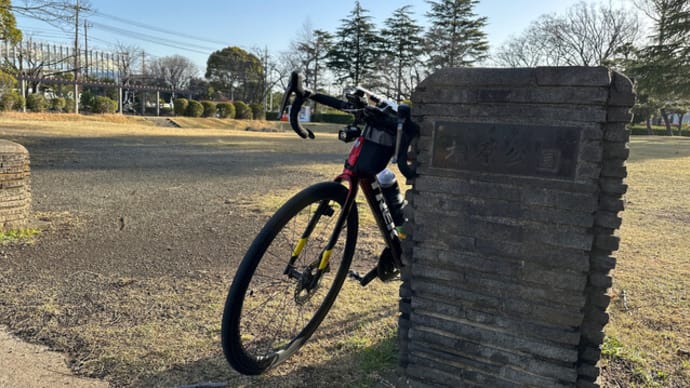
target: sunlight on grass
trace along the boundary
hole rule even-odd
[[[618,258],[614,276],[614,293],[616,297],[609,309],[610,323],[605,327],[608,337],[602,349],[610,370],[621,369],[613,377],[604,372],[606,378],[631,379],[626,383],[643,386],[682,386],[690,383],[690,371],[682,366],[684,359],[678,349],[690,349],[690,337],[686,334],[690,324],[690,242],[687,237],[690,233],[690,203],[680,198],[690,198],[690,141],[686,139],[651,137],[632,138],[627,182],[626,209],[622,214],[623,224],[620,231],[621,243],[620,250],[613,255]],[[626,290],[626,305],[622,300],[622,290]]]

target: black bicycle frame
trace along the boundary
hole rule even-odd
[[[393,219],[384,198],[381,187],[375,177],[367,176],[361,176],[350,167],[355,165],[360,151],[355,146],[351,151],[348,160],[356,162],[346,164],[344,171],[334,181],[347,183],[349,187],[347,197],[333,231],[319,262],[318,269],[322,272],[328,265],[328,260],[349,215],[355,203],[359,188],[361,188],[378,226],[386,245],[390,250],[394,265],[397,269],[402,267],[400,239],[394,225]],[[310,222],[302,237],[303,240],[308,238],[322,212],[318,211]],[[290,264],[297,258],[294,254]],[[366,140],[359,138],[360,143]]]

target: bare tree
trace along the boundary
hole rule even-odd
[[[614,9],[609,5],[598,5],[581,2],[568,9],[564,15],[545,15],[535,22],[522,34],[510,40],[500,48],[494,57],[496,63],[506,66],[567,65],[593,66],[608,64],[640,37],[640,23],[635,13],[623,8]]]
[[[139,46],[126,44],[121,42],[115,44],[114,49],[118,56],[117,68],[121,81],[125,86],[130,84],[137,69],[141,68],[143,50]]]
[[[519,35],[510,39],[497,49],[493,56],[493,60],[498,66],[513,67],[533,67],[541,65],[557,65],[558,58],[552,58],[549,54],[549,52],[542,28],[542,18],[534,22],[523,32]]]
[[[73,23],[78,13],[87,13],[92,12],[93,8],[88,0],[25,0],[18,5],[13,5],[12,8],[15,13],[32,17],[38,19],[62,29],[67,30],[73,28]]]
[[[130,87],[136,84],[141,84],[142,80],[141,77],[135,77],[136,69],[141,68],[143,50],[139,47],[135,45],[129,45],[119,42],[113,47],[117,54],[118,59],[116,65],[119,74],[120,82],[124,89],[123,102],[127,110],[132,109],[134,103],[135,93]]]
[[[176,91],[185,89],[191,80],[198,75],[198,69],[194,63],[186,57],[177,55],[164,57],[154,60],[150,68],[152,77],[173,90],[173,98]]]

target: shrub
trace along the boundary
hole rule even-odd
[[[0,100],[0,110],[4,111],[8,111],[17,110],[21,108],[23,104],[23,97],[16,91],[12,90],[3,94]]]
[[[203,107],[203,117],[215,117],[217,109],[216,108],[216,103],[215,103],[211,101],[204,101],[201,103]]]
[[[189,104],[189,101],[185,98],[178,98],[173,101],[175,115],[179,115],[180,116],[185,115],[186,110]]]
[[[48,107],[48,102],[46,98],[41,94],[29,94],[26,99],[26,103],[27,109],[33,112],[45,112]]]
[[[65,111],[65,108],[66,102],[65,98],[59,97],[57,97],[50,100],[50,109],[57,112],[61,112]]]
[[[352,123],[353,119],[351,115],[347,114],[331,113],[318,113],[312,115],[311,120],[314,122],[322,122],[347,125]]]
[[[280,117],[279,112],[275,111],[270,111],[272,112],[266,112],[265,115],[265,119],[271,121],[276,121],[280,119]]]
[[[232,103],[226,102],[222,102],[217,104],[217,108],[218,112],[220,118],[229,118],[231,119],[235,118],[235,107]]]
[[[107,97],[103,96],[97,96],[93,98],[92,112],[97,113],[115,113],[117,110],[117,102]]]
[[[264,108],[263,104],[259,103],[254,103],[250,105],[251,111],[252,111],[253,119],[258,120],[265,120],[266,117]]]
[[[185,112],[185,115],[189,117],[200,117],[203,115],[204,109],[203,105],[199,102],[194,100],[190,100],[188,104],[187,108]]]
[[[74,99],[67,97],[65,100],[64,112],[67,113],[74,113],[75,109],[75,103]]]
[[[95,99],[97,95],[94,95],[90,89],[84,89],[79,99],[80,105],[84,110],[89,110],[94,111],[94,106],[96,103]]]
[[[235,118],[240,119],[251,120],[253,117],[251,108],[245,103],[241,101],[238,101],[234,102],[236,113]]]

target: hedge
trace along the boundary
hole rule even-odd
[[[185,115],[189,102],[186,98],[178,98],[173,100],[174,110],[175,115],[181,116]]]
[[[350,125],[353,121],[353,116],[349,114],[331,113],[316,113],[311,115],[311,122],[323,122],[328,123]],[[280,120],[280,116],[279,112],[266,112],[265,116],[266,120]]]
[[[664,136],[668,136],[668,132],[666,128],[652,128],[651,132],[650,134],[646,127],[631,127],[630,130],[631,135],[639,136],[640,135],[649,135]],[[685,136],[690,137],[690,129],[683,128],[681,132],[681,136]],[[672,127],[674,137],[675,135],[676,137],[678,133],[677,129],[677,125]]]
[[[24,102],[24,98],[16,91],[12,90],[5,93],[0,98],[0,108],[2,111],[6,111],[19,110],[22,106]]]
[[[48,100],[41,94],[29,94],[26,99],[26,105],[28,110],[32,112],[45,112],[48,108]]]
[[[266,117],[264,108],[263,104],[259,103],[252,103],[250,106],[252,113],[253,119],[258,120],[265,120]]]
[[[316,113],[312,115],[311,120],[314,122],[322,122],[347,125],[353,123],[353,116],[349,114],[331,113]]]
[[[75,111],[75,103],[74,99],[67,97],[65,100],[64,112],[67,113],[74,113]]]
[[[186,110],[185,115],[189,117],[200,117],[204,114],[204,109],[203,105],[199,102],[194,100],[190,100]]]
[[[232,103],[228,102],[222,102],[217,104],[217,108],[218,114],[220,118],[227,118],[231,119],[235,118],[235,107]]]
[[[203,107],[203,117],[216,117],[217,107],[215,102],[209,101],[202,101],[201,103]]]
[[[94,113],[114,113],[117,111],[118,103],[112,99],[108,97],[102,96],[94,96],[92,103],[93,104],[91,108]]]
[[[244,119],[251,120],[253,117],[252,111],[250,107],[245,103],[241,101],[237,101],[235,102],[234,102],[236,113],[236,119]]]
[[[50,108],[52,111],[59,112],[64,112],[66,104],[66,102],[65,98],[61,97],[57,97],[50,100]]]

